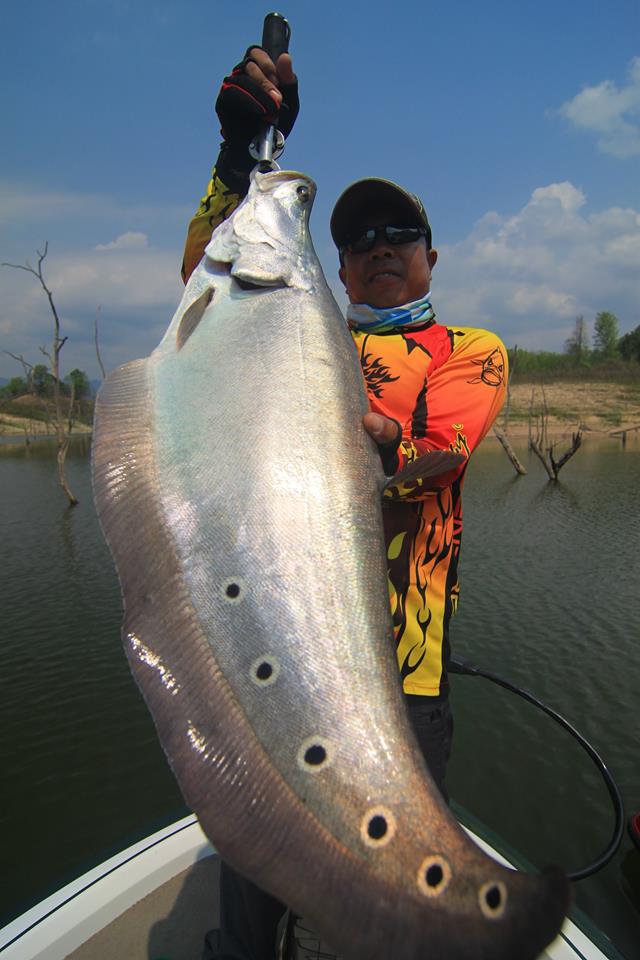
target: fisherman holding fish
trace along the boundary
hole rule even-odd
[[[425,490],[420,478],[388,486],[382,501],[391,603],[398,664],[410,721],[433,779],[446,799],[445,774],[451,747],[452,723],[448,694],[449,620],[457,605],[459,589],[457,573],[462,527],[461,491],[468,458],[490,428],[503,403],[507,378],[507,353],[499,339],[488,331],[439,324],[430,300],[431,275],[437,260],[427,216],[421,199],[389,180],[370,178],[351,184],[338,199],[331,217],[331,233],[339,252],[339,273],[350,301],[346,316],[365,376],[371,412],[364,416],[364,426],[378,445],[385,473],[391,477],[429,451],[444,450],[460,454],[460,465],[439,476],[436,489]],[[189,227],[183,266],[185,283],[199,262],[215,228],[231,215],[248,191],[250,172],[256,164],[247,147],[262,122],[275,122],[286,137],[292,129],[299,109],[298,89],[290,55],[281,53],[275,65],[263,49],[254,45],[222,85],[216,104],[224,139],[207,191]],[[220,931],[214,931],[205,956],[228,960],[271,960],[275,955],[275,930],[285,907],[223,864]]]

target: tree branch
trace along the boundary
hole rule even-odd
[[[54,321],[54,335],[51,354],[45,347],[41,346],[40,351],[47,357],[53,379],[53,394],[55,409],[55,427],[57,442],[57,454],[59,482],[72,506],[78,502],[68,485],[65,474],[65,463],[73,421],[73,411],[74,390],[72,386],[70,407],[67,413],[66,424],[62,409],[59,354],[67,341],[68,336],[60,337],[60,320],[51,291],[46,284],[43,272],[43,263],[48,253],[48,242],[46,240],[43,251],[37,251],[38,257],[37,270],[28,263],[24,265],[5,263],[1,265],[24,270],[33,274],[38,280],[47,297]]]
[[[99,304],[96,312],[96,316],[94,320],[94,335],[95,349],[103,380],[106,378],[106,372],[100,355],[98,339],[98,320],[101,308]]]
[[[493,432],[503,447],[513,466],[517,473],[521,475],[525,475],[528,473],[517,457],[504,431],[498,427],[494,425]]]

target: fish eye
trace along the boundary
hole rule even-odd
[[[452,876],[451,868],[447,860],[443,856],[434,855],[425,858],[419,867],[417,879],[419,889],[426,896],[430,898],[440,896],[448,886]]]
[[[308,186],[301,185],[297,187],[296,193],[301,203],[305,203],[309,201],[310,197],[310,192]]]
[[[482,913],[489,919],[498,919],[503,916],[506,908],[507,894],[507,890],[504,883],[498,881],[496,882],[489,882],[482,885],[479,891],[479,902]]]

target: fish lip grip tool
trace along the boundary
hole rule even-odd
[[[249,149],[251,156],[258,161],[258,169],[262,172],[280,169],[275,161],[283,151],[286,140],[280,130],[273,124],[266,124],[251,142]],[[288,52],[291,30],[289,23],[282,15],[275,11],[266,15],[263,26],[262,47],[274,63],[282,53]]]

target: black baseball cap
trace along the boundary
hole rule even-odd
[[[380,178],[366,178],[354,182],[345,189],[336,202],[330,220],[330,228],[333,240],[338,248],[345,246],[352,239],[355,231],[366,222],[367,216],[378,208],[384,208],[397,213],[404,220],[402,225],[423,227],[426,231],[427,248],[432,249],[432,234],[423,203],[417,195],[411,193],[392,181]]]

